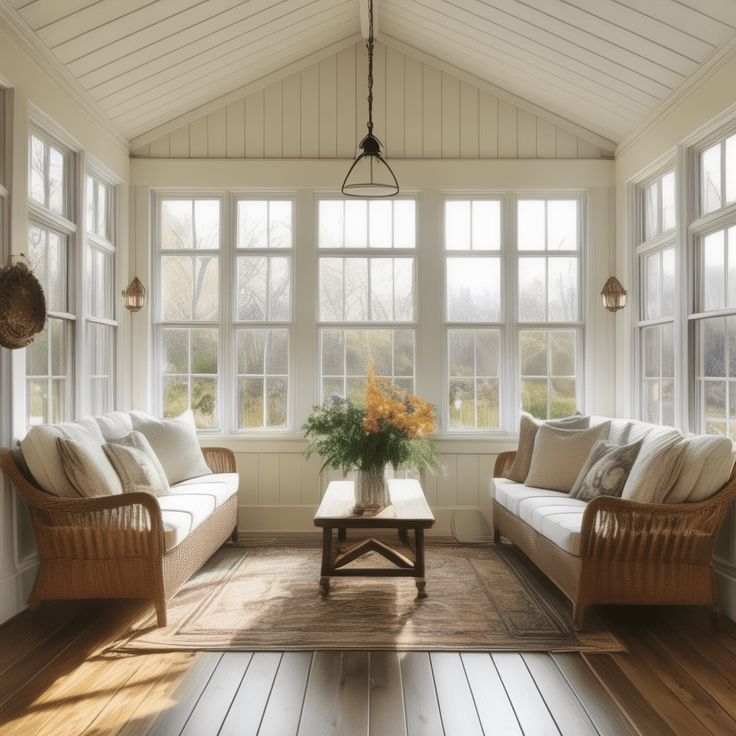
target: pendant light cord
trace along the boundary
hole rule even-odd
[[[369,16],[369,33],[367,42],[368,62],[368,123],[367,125],[369,134],[372,134],[373,128],[372,110],[373,102],[373,60],[374,50],[373,27],[373,0],[369,0],[368,14]]]

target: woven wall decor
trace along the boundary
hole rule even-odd
[[[24,348],[32,342],[35,335],[43,330],[46,318],[46,302],[42,286],[36,277],[24,262],[20,262],[0,269],[0,345],[10,349]]]

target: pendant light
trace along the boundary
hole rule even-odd
[[[396,177],[381,153],[381,144],[377,137],[373,135],[373,121],[372,117],[373,99],[373,58],[374,50],[373,27],[373,0],[369,0],[368,9],[369,31],[367,43],[368,59],[368,132],[358,146],[363,152],[358,154],[347,173],[342,185],[342,193],[347,196],[370,198],[391,197],[399,193],[399,186]]]
[[[611,312],[615,312],[625,307],[627,302],[627,292],[617,278],[612,276],[605,283],[601,293],[602,303],[605,308]]]

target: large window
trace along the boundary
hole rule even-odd
[[[29,425],[60,421],[71,417],[74,411],[73,356],[76,304],[70,289],[70,276],[76,263],[72,246],[75,242],[77,225],[67,216],[72,212],[71,192],[73,184],[71,175],[73,155],[58,142],[35,130],[29,137],[29,218],[27,255],[30,265],[44,288],[47,305],[47,320],[45,328],[35,339],[27,351],[26,365],[27,397],[26,417]]]
[[[502,201],[498,199],[446,199],[444,206],[445,291],[446,297],[448,392],[447,414],[449,430],[498,430],[501,421],[499,400],[501,355],[504,322],[502,284],[503,261],[502,256],[501,219]]]
[[[199,429],[267,430],[287,428],[289,421],[290,330],[292,295],[293,205],[290,199],[255,199],[240,197],[163,197],[158,200],[158,253],[160,296],[156,309],[159,353],[158,378],[160,409],[164,416],[174,416],[191,407]]]
[[[520,198],[516,210],[517,311],[519,327],[519,350],[521,408],[539,418],[559,418],[574,413],[579,406],[580,382],[580,347],[582,343],[582,316],[580,280],[581,258],[580,200],[567,198]]]
[[[319,300],[321,401],[334,396],[362,399],[369,363],[373,364],[377,376],[389,379],[410,391],[414,391],[415,381],[416,302],[415,294],[416,206],[414,199],[374,200],[325,199],[318,200]]]
[[[87,373],[89,381],[88,405],[82,409],[87,413],[99,414],[111,411],[115,405],[115,352],[117,328],[115,290],[115,255],[112,186],[91,171],[86,178],[86,271],[85,275],[86,295],[86,344]]]
[[[671,425],[675,424],[675,359],[674,334],[676,273],[675,268],[676,217],[675,174],[673,170],[656,177],[639,188],[639,207],[640,239],[637,248],[639,288],[639,313],[637,321],[639,366],[639,418],[648,422]]]

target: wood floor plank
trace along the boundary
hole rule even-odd
[[[342,653],[338,651],[319,651],[314,653],[307,684],[301,719],[298,732],[299,736],[338,736],[337,726],[339,697],[339,682],[341,667]]]
[[[555,734],[559,734],[559,730],[520,654],[507,652],[493,653],[492,658],[509,696],[525,736],[551,736]]]
[[[246,672],[252,658],[252,653],[244,652],[225,652],[219,662],[197,702],[182,731],[180,736],[217,736],[231,704]]]
[[[223,655],[216,652],[201,652],[186,675],[171,695],[170,700],[171,705],[160,713],[148,732],[150,736],[179,736],[200,697]]]
[[[64,675],[72,671],[86,659],[91,649],[75,645],[88,630],[92,628],[92,637],[100,630],[99,616],[114,618],[113,625],[117,622],[116,614],[121,610],[114,605],[106,602],[101,604],[91,606],[85,611],[87,615],[73,617],[50,637],[28,652],[8,671],[0,679],[0,722],[13,714],[19,713],[33,702],[32,694],[41,692]]]
[[[551,658],[548,653],[525,653],[522,657],[558,728],[562,734],[575,734],[575,736],[597,736],[597,731],[586,711],[564,677]]]
[[[486,734],[493,734],[499,736],[520,736],[522,732],[516,715],[490,654],[484,653],[463,653],[461,656],[482,728]]]
[[[387,651],[375,651],[370,653],[370,705],[369,732],[370,736],[403,736],[407,735],[400,662],[398,653]]]
[[[400,655],[400,663],[406,718],[407,733],[411,736],[443,736],[443,729],[439,706],[436,695],[429,654],[425,652],[408,652]]]
[[[611,656],[607,654],[584,654],[582,656],[590,668],[621,709],[628,714],[630,720],[637,725],[637,729],[645,736],[672,736],[676,733],[662,717],[637,686],[632,683]]]
[[[447,736],[482,736],[482,730],[470,687],[468,683],[459,653],[451,652],[433,652],[430,657],[443,726]]]
[[[173,652],[138,656],[142,661],[140,668],[125,682],[99,713],[95,719],[82,734],[86,736],[101,736],[105,734],[116,734],[145,716],[152,714],[158,703],[165,702],[164,692],[158,697],[157,686],[172,690],[176,682],[182,678],[191,665],[196,654],[188,652]]]
[[[258,652],[253,654],[252,658],[228,711],[218,736],[249,736],[257,734],[282,657],[281,653],[273,652]]]
[[[367,651],[344,651],[342,657],[339,690],[339,704],[337,722],[337,733],[341,736],[368,736],[369,730],[370,659]]]
[[[281,736],[285,734],[296,734],[298,730],[304,702],[306,688],[312,661],[312,652],[288,652],[283,654],[262,720],[258,736]]]
[[[637,731],[609,693],[603,686],[579,654],[575,653],[560,653],[550,655],[558,668],[576,694],[599,733],[603,736],[637,736]]]
[[[647,630],[630,631],[626,628],[623,637],[629,651],[628,655],[613,655],[621,668],[626,672],[630,680],[638,685],[663,716],[674,727],[707,730],[716,736],[732,736],[736,731],[736,723],[697,682]]]

